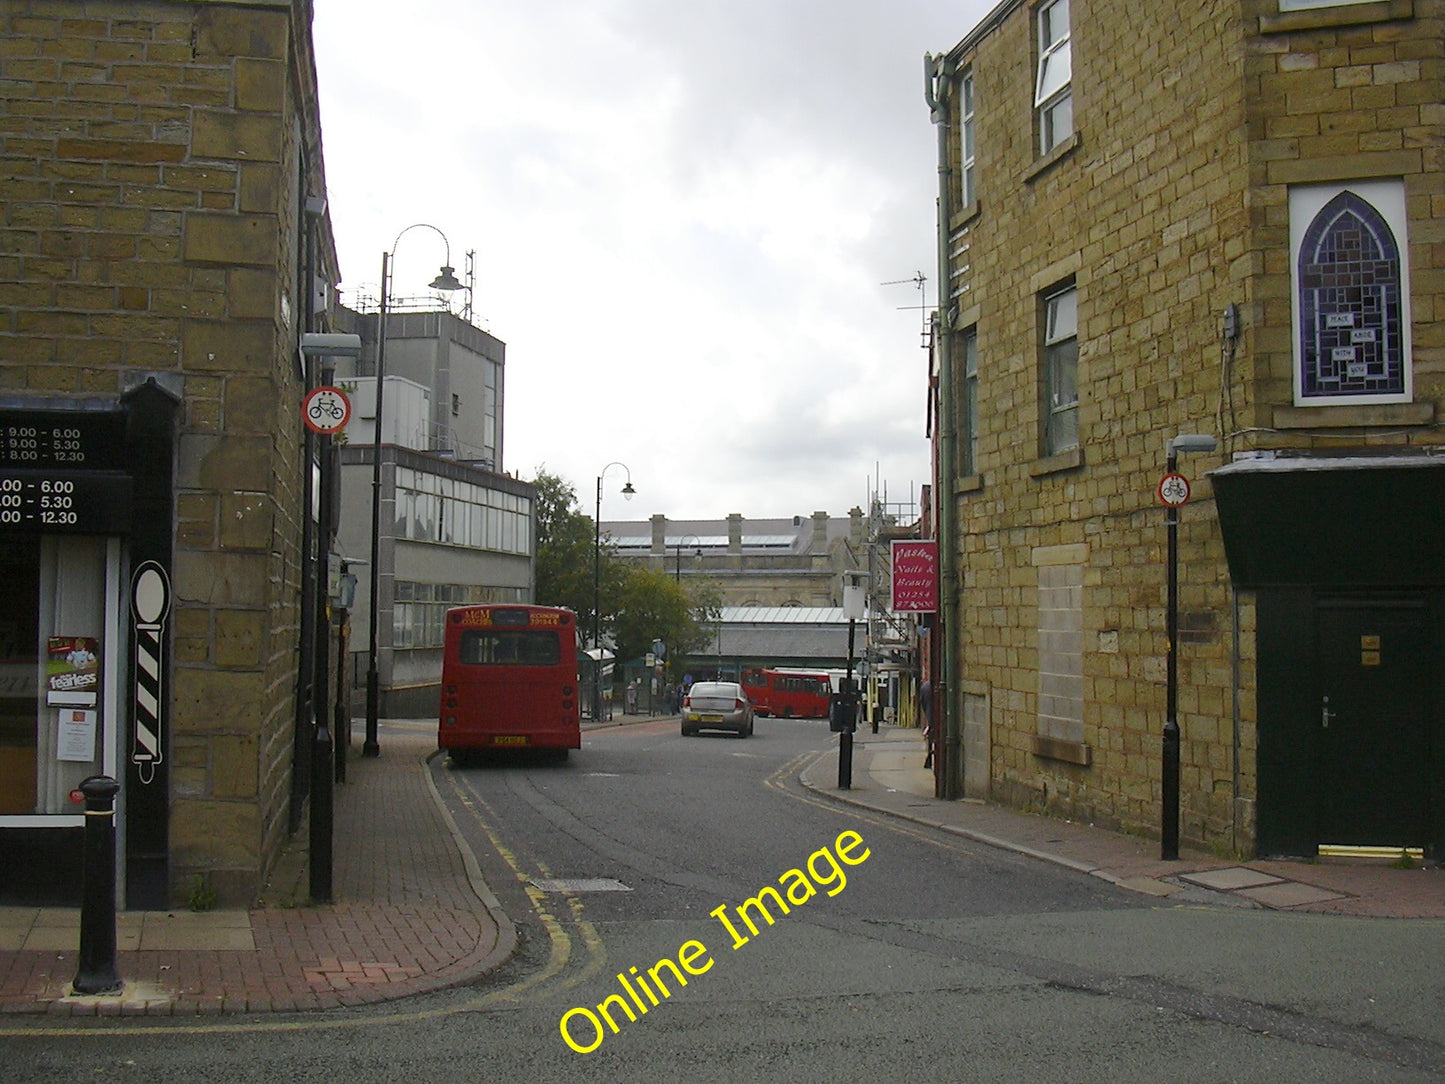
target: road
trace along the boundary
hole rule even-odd
[[[1445,989],[1439,974],[1445,926],[1162,903],[1079,874],[832,802],[797,786],[798,769],[833,740],[821,721],[760,720],[754,738],[683,737],[666,721],[592,731],[566,764],[435,765],[436,782],[502,905],[519,922],[523,946],[512,962],[478,986],[364,1011],[228,1022],[110,1022],[102,1040],[73,1025],[40,1037],[0,1039],[7,1079],[190,1081],[223,1071],[229,1080],[463,1081],[540,1080],[838,1081],[843,1079],[1144,1081],[1445,1080]]]

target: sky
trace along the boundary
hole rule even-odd
[[[915,503],[928,477],[924,311],[936,303],[936,139],[924,97],[924,54],[948,51],[986,15],[996,0],[452,0],[316,0],[314,28],[329,209],[342,269],[341,297],[378,296],[383,253],[392,252],[392,297],[422,296],[446,255],[462,277],[467,251],[475,251],[474,321],[507,344],[503,470],[529,480],[543,469],[573,485],[582,511],[593,514],[599,474],[604,478],[601,520],[841,515],[879,495],[891,503]],[[619,493],[629,478],[637,494],[629,503]]]

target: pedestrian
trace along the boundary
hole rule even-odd
[[[932,688],[931,681],[925,680],[920,687],[918,697],[922,728],[926,746],[925,769],[931,768],[933,763],[932,717]]]

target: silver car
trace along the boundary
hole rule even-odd
[[[741,685],[735,682],[695,682],[682,701],[681,735],[686,736],[696,735],[701,729],[734,731],[739,737],[751,737],[753,730],[754,710]]]

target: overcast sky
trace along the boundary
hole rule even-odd
[[[329,202],[347,300],[358,287],[377,296],[382,254],[395,246],[393,297],[422,295],[445,255],[435,232],[403,228],[424,221],[446,233],[459,277],[467,250],[476,250],[475,320],[507,345],[504,469],[529,480],[542,467],[574,484],[582,510],[592,514],[598,473],[616,461],[605,477],[602,519],[773,517],[846,512],[880,488],[892,502],[914,500],[927,479],[926,365],[916,273],[926,275],[926,302],[935,304],[936,137],[924,100],[923,55],[948,50],[981,20],[995,0],[452,0],[315,0],[315,33]],[[628,504],[617,495],[629,473],[638,495]]]

